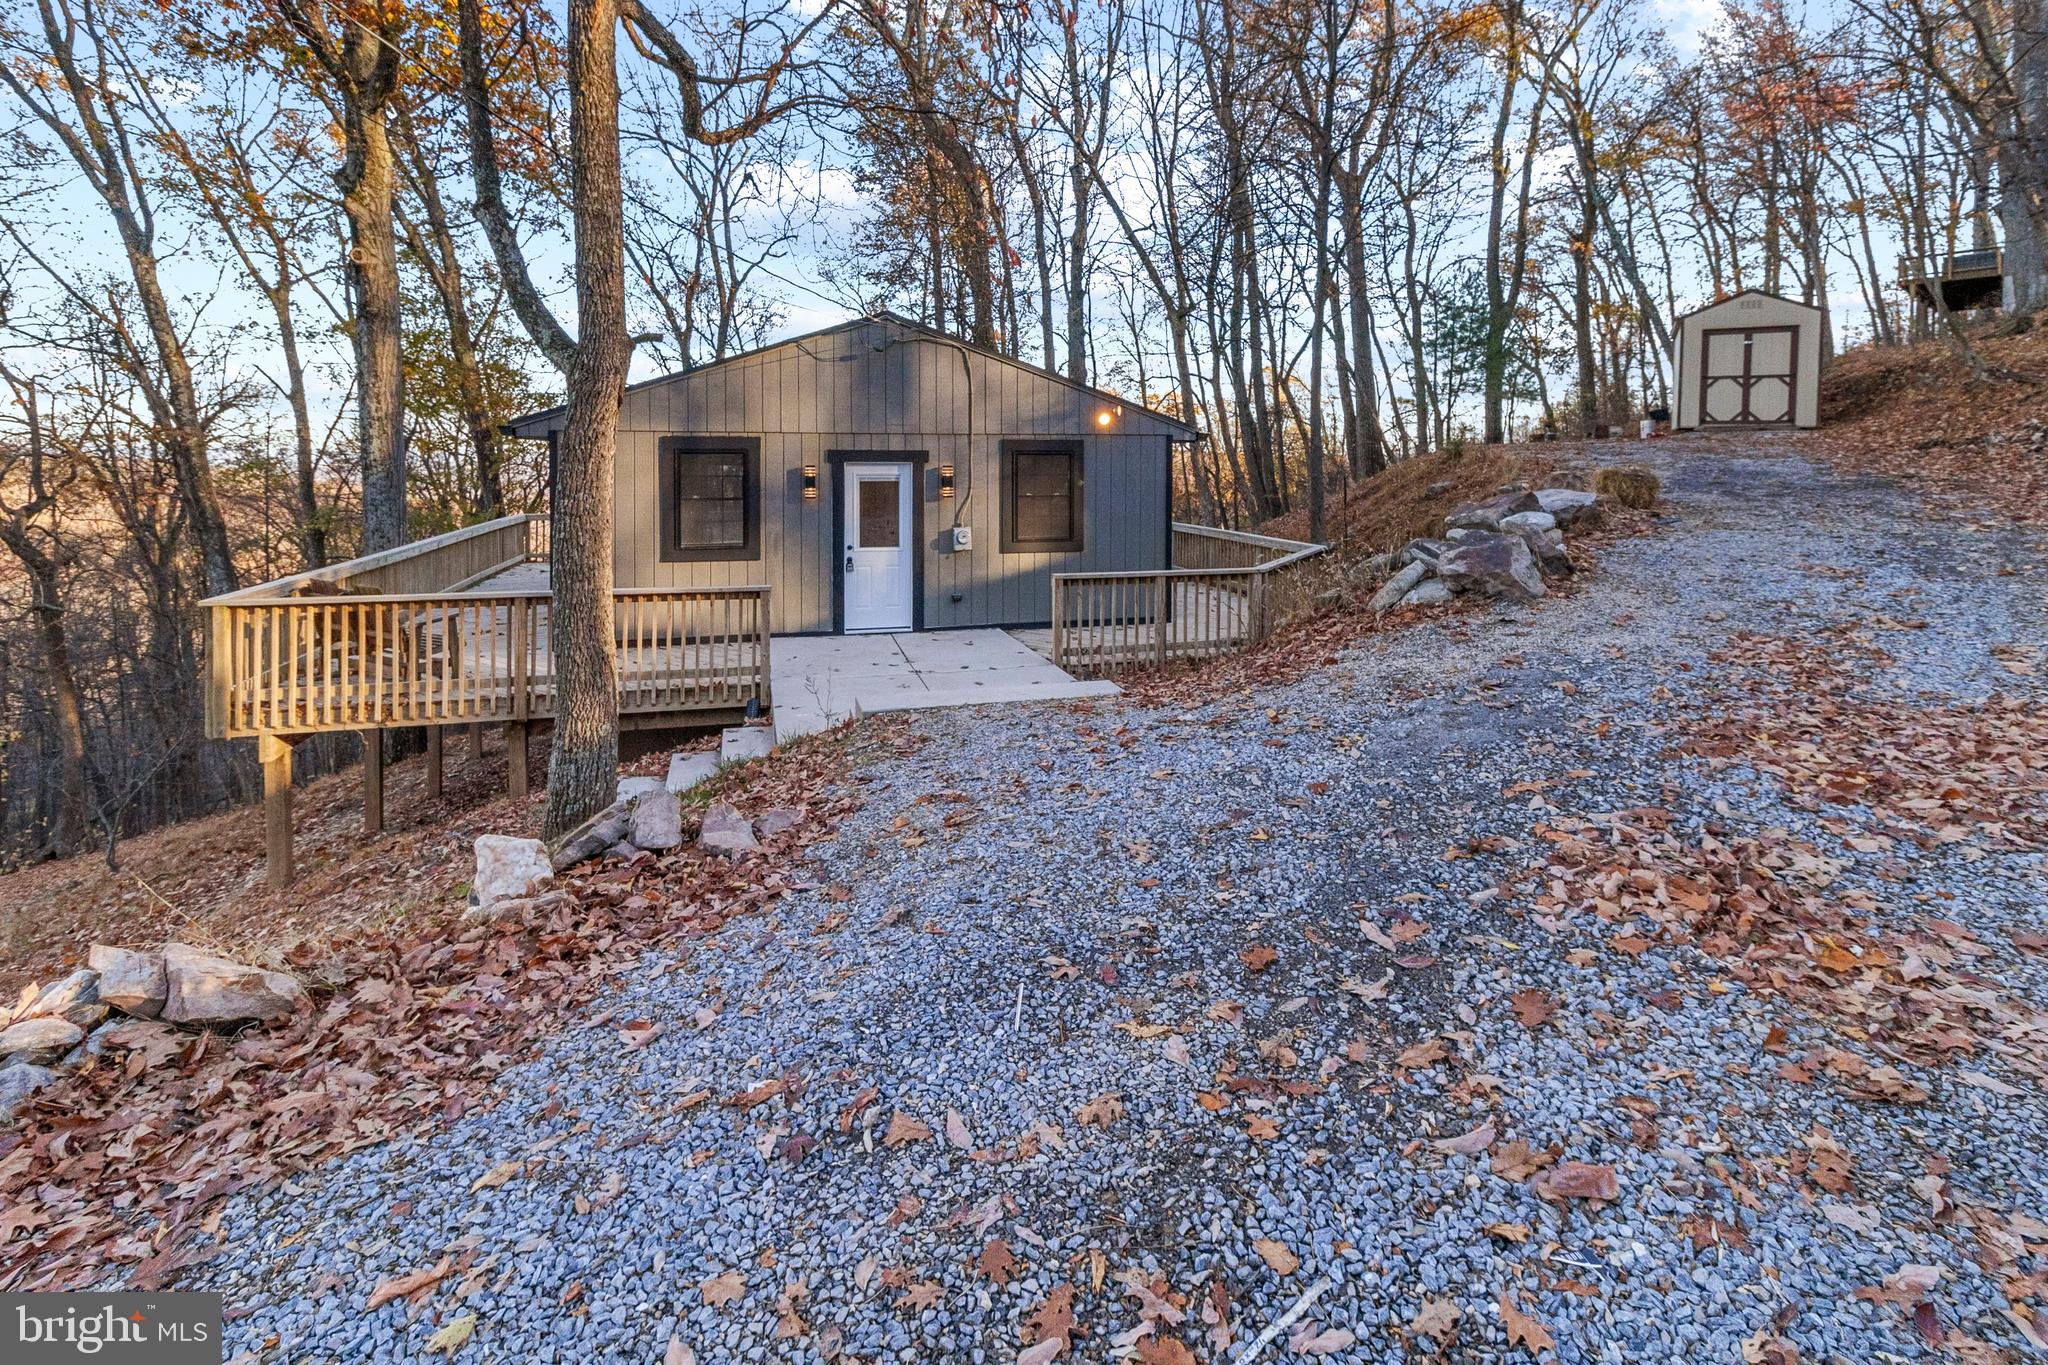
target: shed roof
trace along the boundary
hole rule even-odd
[[[1750,286],[1725,297],[1709,301],[1679,315],[1675,322],[1682,324],[1687,320],[1715,308],[1725,306],[1743,298],[1753,296],[1765,298],[1791,307],[1803,309],[1816,313],[1825,312],[1821,307]]]
[[[895,313],[882,311],[873,314],[849,318],[836,324],[629,385],[623,392],[631,393],[705,374],[710,370],[758,358],[784,348],[795,347],[875,323],[886,323],[901,329],[956,345],[974,354],[1007,365],[1043,381],[1054,383],[1136,412],[1170,429],[1173,440],[1199,440],[1204,433],[1191,423],[1103,389],[1079,383],[1051,371]],[[562,404],[504,422],[500,429],[507,436],[538,438],[557,428],[567,409]]]

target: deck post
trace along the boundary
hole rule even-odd
[[[263,777],[266,851],[266,882],[272,890],[289,887],[294,877],[293,854],[292,781],[292,740],[272,732],[258,735],[258,754]]]
[[[472,723],[468,728],[468,762],[472,764],[480,764],[483,759],[484,746],[483,727],[482,723]]]
[[[1154,610],[1155,666],[1163,669],[1168,661],[1168,642],[1167,638],[1169,578],[1163,572],[1155,579]]]
[[[384,766],[382,730],[366,729],[359,732],[363,748],[362,764],[363,782],[363,828],[366,835],[377,835],[383,831],[384,805]]]
[[[758,598],[758,642],[756,650],[756,688],[763,712],[771,710],[773,705],[772,680],[772,590],[764,586]]]
[[[1057,574],[1052,577],[1050,634],[1051,660],[1055,667],[1066,668],[1063,654],[1062,621],[1064,614],[1062,578]]]
[[[443,793],[443,726],[434,725],[425,728],[426,788],[428,797],[438,799]]]
[[[529,721],[515,720],[505,724],[508,793],[514,798],[524,800],[529,794],[528,745]]]

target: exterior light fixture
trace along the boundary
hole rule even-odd
[[[802,469],[802,495],[805,500],[815,500],[819,496],[818,477],[818,470],[816,465],[804,465]]]
[[[1117,409],[1106,408],[1101,410],[1096,414],[1095,421],[1099,428],[1107,429],[1113,425],[1117,416]]]
[[[938,477],[938,489],[939,495],[942,499],[955,497],[956,487],[955,467],[949,464],[939,466]]]

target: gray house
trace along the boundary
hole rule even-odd
[[[1054,574],[1166,569],[1172,563],[1172,446],[1200,435],[1188,423],[992,352],[896,315],[860,319],[632,386],[623,397],[615,474],[615,582],[622,588],[672,589],[769,585],[777,635],[1046,624]],[[503,428],[512,436],[557,441],[565,413],[558,407],[521,418]]]

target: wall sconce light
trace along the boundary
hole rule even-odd
[[[1117,409],[1106,408],[1101,410],[1096,414],[1095,421],[1099,428],[1108,429],[1115,422],[1118,411]]]
[[[804,465],[802,469],[802,497],[807,500],[814,500],[819,496],[818,481],[818,468],[814,465]]]
[[[950,464],[940,465],[938,473],[939,479],[938,487],[939,495],[942,499],[955,497],[956,487],[955,467]]]

